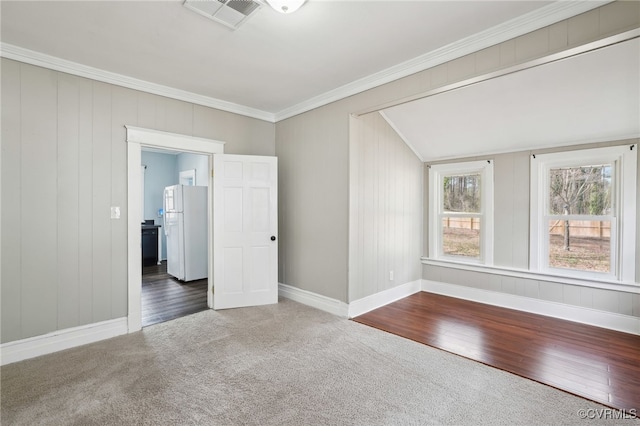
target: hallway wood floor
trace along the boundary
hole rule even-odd
[[[354,321],[367,325],[492,366],[559,389],[615,408],[628,410],[636,409],[636,415],[640,417],[640,336],[509,309],[424,292],[420,292],[355,318]]]
[[[203,311],[207,309],[207,279],[198,280],[182,283],[166,273],[166,262],[162,262],[162,265],[143,267],[142,282],[142,323],[143,327]]]

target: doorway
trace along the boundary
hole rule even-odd
[[[128,211],[128,331],[133,332],[142,329],[142,278],[141,237],[140,227],[144,217],[141,200],[143,196],[142,189],[142,173],[141,169],[143,149],[171,151],[203,155],[207,157],[207,170],[203,177],[208,184],[207,221],[211,225],[213,216],[212,203],[213,198],[212,185],[212,177],[213,154],[224,153],[224,143],[212,140],[175,134],[125,125],[127,132]],[[213,241],[209,232],[207,244],[207,262],[208,266],[207,285],[207,306],[212,307],[213,303],[212,290],[213,286],[212,265]]]
[[[142,326],[141,291],[142,272],[141,259],[141,236],[140,227],[143,216],[141,203],[142,191],[141,153],[143,148],[163,149],[206,155],[208,159],[207,173],[204,179],[208,180],[207,219],[210,229],[204,237],[207,241],[207,307],[217,309],[223,309],[254,306],[277,303],[278,297],[277,186],[277,157],[224,154],[224,143],[206,139],[140,128],[127,125],[127,182],[128,296],[128,333],[139,331]],[[214,280],[217,284],[215,299],[213,295]],[[213,179],[214,164],[217,178]]]
[[[180,281],[167,273],[167,261],[163,260],[157,265],[143,266],[142,273],[141,289],[142,327],[148,326],[182,317],[208,309],[207,302],[207,278],[185,282]]]
[[[141,292],[142,328],[151,325],[199,312],[207,309],[207,227],[207,218],[208,156],[181,151],[142,147],[141,157],[143,178],[142,217],[142,273]],[[193,187],[189,195],[198,195],[198,203],[187,203],[179,214],[167,213],[167,205],[164,201],[166,188],[175,188],[175,184]],[[179,217],[181,227],[174,221],[165,219]],[[184,225],[190,225],[191,232],[184,232]],[[185,189],[175,193],[182,195],[187,193]],[[186,270],[189,274],[180,274]]]

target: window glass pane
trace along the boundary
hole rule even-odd
[[[448,255],[463,256],[473,258],[480,258],[480,219],[468,217],[446,217],[442,219],[442,227],[443,231],[442,240],[442,249],[444,255]]]
[[[602,165],[593,165],[565,168],[550,168],[549,183],[549,214],[611,215],[612,164],[604,164]]]
[[[466,212],[479,213],[481,208],[480,199],[480,174],[472,174],[470,175],[456,175],[444,177],[443,194],[443,211],[448,212]]]
[[[577,221],[549,220],[549,267],[561,268],[595,272],[610,272],[611,268],[610,247],[611,225],[610,221]]]

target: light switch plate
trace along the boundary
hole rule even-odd
[[[121,214],[120,209],[120,207],[116,206],[112,206],[111,209],[111,219],[120,219]]]

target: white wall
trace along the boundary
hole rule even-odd
[[[433,265],[423,265],[423,279],[525,297],[636,317],[640,317],[640,295],[637,288],[623,288],[615,289],[594,287],[594,282],[587,286],[564,283],[560,280],[515,277],[508,272],[495,271],[486,273]],[[494,163],[494,245],[494,266],[510,269],[528,270],[529,264],[528,260],[529,248],[530,150],[489,156],[455,159],[446,162],[492,159]],[[640,142],[638,139],[632,139],[540,150],[535,153],[566,151],[568,156],[576,149],[618,145],[628,145]],[[640,200],[638,200],[636,224],[636,244],[640,244]],[[640,276],[640,262],[636,262],[636,283]],[[640,188],[640,169],[636,181],[636,188]],[[428,183],[425,187],[425,197],[428,198]],[[425,217],[425,228],[428,228],[428,217]],[[638,161],[640,164],[640,152],[638,152]]]
[[[125,124],[225,141],[225,152],[236,154],[275,155],[279,156],[279,228],[280,232],[279,275],[280,282],[343,301],[348,301],[349,165],[349,114],[367,108],[557,52],[640,26],[639,2],[614,2],[592,11],[365,92],[274,124],[217,110],[2,59],[2,165],[1,318],[1,342],[8,342],[57,330],[125,316],[127,303],[126,166]],[[110,206],[120,206],[122,219],[109,219]]]
[[[209,179],[208,178],[208,173],[209,165],[207,156],[203,155],[188,153],[181,153],[177,155],[176,173],[179,178],[179,172],[190,170],[196,170],[196,186],[208,186]]]
[[[127,169],[125,124],[226,142],[225,153],[271,155],[275,153],[275,124],[49,70],[2,58],[2,96],[1,101],[2,123],[1,194],[2,200],[1,235],[1,343],[9,342],[72,327],[125,317],[127,313]],[[110,219],[111,206],[121,207],[121,219]]]
[[[148,220],[153,219],[155,224],[159,225],[163,225],[163,218],[158,216],[158,210],[163,208],[163,198],[164,188],[178,183],[177,160],[177,155],[154,152],[141,151],[141,163],[146,166],[144,180],[145,178],[144,195],[144,206],[145,210],[143,219]],[[166,260],[166,238],[163,228],[159,229],[162,241],[162,247],[161,260]]]
[[[640,2],[617,1],[577,16],[474,53],[293,117],[276,123],[276,153],[279,158],[281,177],[279,188],[280,235],[279,276],[280,282],[345,302],[348,300],[349,164],[349,118],[350,114],[490,72],[516,65],[638,27],[640,23]],[[514,253],[521,261],[522,253]]]
[[[423,164],[379,113],[375,112],[351,119],[350,156],[349,261],[349,302],[420,279],[421,275],[420,257],[422,248],[423,197]]]

